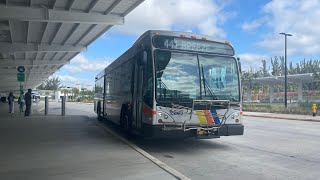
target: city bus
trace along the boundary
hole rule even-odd
[[[130,48],[95,77],[95,103],[94,108],[99,120],[106,119],[117,124],[126,132],[135,132],[147,136],[161,137],[174,136],[180,136],[202,138],[219,138],[220,136],[243,135],[244,129],[242,122],[242,110],[240,88],[240,60],[236,58],[233,46],[227,41],[216,40],[208,36],[185,32],[180,32],[149,30],[139,37],[135,43]]]

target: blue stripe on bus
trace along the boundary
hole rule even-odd
[[[216,109],[211,109],[211,113],[213,117],[215,124],[220,124],[220,121],[218,115],[217,117],[217,113]]]

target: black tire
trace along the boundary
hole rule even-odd
[[[101,102],[99,101],[97,105],[97,117],[98,121],[102,121],[103,119],[101,115]]]
[[[123,103],[120,115],[120,126],[123,131],[127,134],[129,134],[131,129],[131,125],[129,115],[130,112],[128,111],[128,107],[125,103],[124,105]]]

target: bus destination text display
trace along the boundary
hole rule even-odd
[[[170,49],[179,50],[194,51],[212,53],[220,54],[229,55],[233,56],[234,54],[233,48],[228,44],[217,42],[208,41],[204,40],[192,39],[183,38],[166,36],[155,36],[153,40],[153,43],[156,48]]]

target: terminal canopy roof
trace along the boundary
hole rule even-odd
[[[120,25],[124,23],[124,17],[141,3],[144,0],[0,0],[0,80],[1,78],[0,92],[16,91],[20,88],[17,79],[17,67],[21,66],[25,66],[25,81],[23,84],[25,88],[34,88],[58,70],[65,64],[69,63],[70,60],[82,51],[86,51],[88,45],[90,44],[114,25]]]

